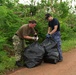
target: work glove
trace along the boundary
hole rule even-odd
[[[37,37],[39,35],[35,34],[34,33],[34,37]]]
[[[33,40],[38,41],[39,37],[37,36],[35,37],[34,35]]]
[[[51,37],[51,34],[46,34],[46,37],[49,38]]]
[[[36,41],[38,41],[39,38],[36,32],[34,35]]]
[[[35,37],[35,40],[38,41],[39,37],[37,37],[39,36]]]

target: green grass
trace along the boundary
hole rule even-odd
[[[63,52],[69,51],[73,49],[74,48],[76,48],[76,38],[72,38],[72,39],[64,41],[62,41],[62,48]]]
[[[9,71],[15,68],[15,58],[14,57],[10,57],[6,54],[8,53],[4,51],[0,51],[0,75],[3,75],[1,74],[5,75],[4,74],[5,71],[9,70]]]

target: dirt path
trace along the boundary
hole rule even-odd
[[[76,49],[71,50],[73,51],[63,53],[64,60],[63,61],[56,64],[48,64],[44,63],[37,67],[29,69],[30,68],[23,68],[14,72],[14,73],[8,75],[76,75]]]

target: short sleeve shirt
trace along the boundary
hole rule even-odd
[[[26,25],[21,26],[17,32],[16,33],[19,37],[23,39],[23,36],[28,36],[32,34],[35,34],[35,32],[34,28],[30,28],[28,24],[24,24]]]
[[[54,27],[54,26],[58,25],[57,31],[60,31],[60,25],[59,21],[55,18],[54,17],[52,21],[49,21],[48,26],[52,28],[53,31]]]

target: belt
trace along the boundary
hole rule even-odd
[[[17,35],[18,37],[18,34],[14,34]]]
[[[17,36],[22,40],[24,40],[18,36],[18,34],[14,34]]]

